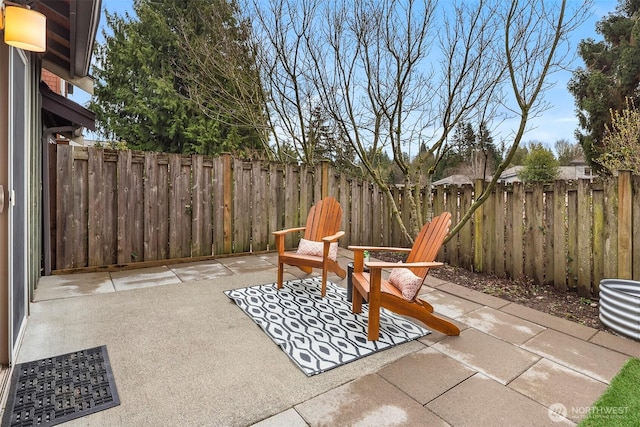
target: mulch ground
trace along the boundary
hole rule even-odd
[[[524,279],[517,280],[499,277],[489,274],[471,272],[461,268],[446,265],[443,267],[430,270],[429,274],[437,278],[455,283],[462,286],[529,307],[533,309],[576,322],[595,329],[611,332],[612,331],[600,322],[598,305],[597,301],[578,296],[576,292],[562,292],[549,285],[535,285],[532,281]],[[390,253],[377,253],[376,258],[388,261],[400,261],[399,255]]]

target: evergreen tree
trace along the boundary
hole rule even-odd
[[[550,182],[555,180],[559,174],[559,166],[557,160],[552,152],[539,143],[531,143],[528,154],[524,161],[524,167],[518,174],[519,178],[525,182]]]
[[[494,170],[496,166],[502,159],[500,154],[494,144],[493,139],[485,123],[481,123],[478,127],[477,133],[470,123],[462,122],[456,127],[449,151],[444,155],[434,174],[434,179],[437,180],[453,174],[461,174],[466,175],[473,179],[485,177]]]
[[[139,0],[134,3],[135,17],[128,15],[106,14],[106,21],[110,31],[104,31],[104,43],[96,45],[96,64],[92,72],[97,78],[91,108],[96,114],[99,131],[110,140],[125,140],[130,148],[142,150],[209,154],[253,148],[258,140],[254,130],[249,132],[233,123],[227,111],[219,110],[216,118],[203,113],[199,105],[190,98],[187,86],[178,66],[185,59],[180,43],[178,23],[195,22],[191,29],[194,33],[205,31],[215,36],[215,29],[199,28],[193,18],[197,13],[206,13],[214,7],[228,7],[229,2],[221,0]],[[237,25],[233,19],[229,17],[228,26]]]
[[[313,154],[310,158],[315,162],[323,159],[331,161],[339,171],[351,171],[355,162],[355,152],[351,146],[345,143],[340,134],[340,130],[335,126],[331,126],[331,121],[327,114],[322,110],[320,106],[317,106],[311,110],[311,117],[307,126],[307,146],[313,149]]]
[[[495,145],[492,137],[486,123],[482,122],[479,127],[476,139],[478,152],[482,154],[483,164],[483,170],[482,177],[485,178],[491,175],[496,168],[497,165],[502,161],[502,157]]]
[[[610,110],[619,111],[625,108],[625,98],[630,97],[635,104],[640,104],[640,46],[637,42],[640,38],[640,0],[620,0],[615,12],[600,20],[596,26],[596,32],[603,36],[604,40],[596,43],[593,39],[582,40],[579,46],[579,53],[586,66],[575,71],[568,87],[575,98],[580,129],[576,131],[576,135],[584,151],[587,160],[595,166],[594,160],[601,154],[606,126],[611,123]]]

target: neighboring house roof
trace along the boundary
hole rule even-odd
[[[572,162],[573,166],[560,166],[559,171],[558,180],[592,179],[596,176],[591,173],[591,168],[585,164],[575,161],[577,162]],[[525,166],[515,166],[505,170],[500,177],[500,181],[505,183],[520,182],[521,180],[518,176],[518,174]]]
[[[88,78],[90,62],[93,51],[93,46],[99,23],[102,0],[34,0],[33,8],[47,16],[47,48],[42,57],[43,67],[67,81],[89,93],[93,93],[93,79]]]
[[[458,185],[471,184],[472,180],[466,175],[456,174],[458,175],[452,175],[439,180],[432,183],[433,186],[446,185]]]

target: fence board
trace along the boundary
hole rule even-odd
[[[250,204],[252,199],[251,188],[251,165],[244,162],[236,158],[234,162],[234,240],[233,253],[239,253],[250,252],[251,247],[250,243],[251,217],[251,208]]]
[[[606,179],[604,183],[605,202],[604,206],[605,220],[607,227],[604,238],[605,242],[604,247],[604,278],[616,278],[618,271],[618,264],[617,251],[618,243],[617,239],[618,233],[618,221],[617,210],[618,198],[617,187],[612,179]]]
[[[545,232],[544,218],[543,195],[543,183],[539,183],[533,186],[532,196],[533,209],[532,240],[532,245],[533,250],[532,257],[532,265],[533,269],[531,277],[536,284],[542,284],[544,280],[545,264],[544,266],[545,241],[544,230]]]
[[[605,228],[604,199],[604,192],[601,188],[592,192],[593,210],[593,270],[592,295],[598,295],[599,291],[599,283],[604,277],[604,232]]]
[[[401,236],[401,231],[400,226],[397,222],[393,215],[390,219],[392,225],[391,228],[391,246],[398,247],[406,246],[405,245]],[[402,201],[401,190],[396,187],[392,188],[393,200],[395,207],[400,215],[402,214],[402,207],[401,203]]]
[[[231,253],[233,249],[233,232],[234,222],[233,199],[235,196],[233,188],[233,162],[231,156],[227,154],[223,156],[223,178],[222,197],[224,201],[223,204],[223,221],[222,225],[224,238],[223,245],[223,253]]]
[[[283,186],[282,183],[282,169],[275,163],[269,163],[269,178],[268,182],[269,188],[267,193],[268,195],[269,223],[269,249],[275,249],[275,238],[273,232],[283,229],[283,225],[282,221],[283,215],[281,209],[283,205],[281,197],[283,193],[281,190]]]
[[[362,184],[359,179],[355,179],[350,183],[352,184],[351,191],[351,224],[350,235],[349,237],[352,244],[359,245],[366,244],[362,241],[360,229],[362,222]]]
[[[191,252],[190,242],[191,232],[191,207],[192,203],[191,196],[190,168],[182,165],[182,156],[178,154],[169,154],[169,161],[170,184],[169,201],[169,251],[171,258],[180,258],[189,257]]]
[[[300,209],[299,214],[300,222],[303,224],[306,220],[310,208],[314,203],[313,192],[314,194],[314,180],[308,177],[313,174],[313,169],[306,166],[303,163],[299,168],[300,189],[298,195]]]
[[[544,273],[544,284],[552,284],[553,282],[555,264],[554,259],[554,230],[556,218],[554,218],[554,196],[553,187],[547,186],[544,190]]]
[[[88,241],[88,228],[87,230],[88,220],[87,216],[88,208],[88,165],[86,161],[74,162],[73,169],[73,194],[74,200],[73,204],[72,239],[74,248],[72,265],[75,267],[81,267],[87,265]]]
[[[383,196],[384,200],[383,209],[383,223],[382,232],[383,246],[389,247],[393,245],[391,233],[393,225],[392,218],[392,203],[389,202],[389,193],[384,193]]]
[[[251,193],[253,198],[251,207],[252,225],[251,241],[252,243],[251,251],[262,251],[267,249],[268,240],[267,237],[269,232],[268,225],[269,222],[268,217],[269,210],[266,189],[262,184],[268,181],[268,170],[264,168],[261,162],[254,162],[252,166],[252,189]]]
[[[577,265],[578,249],[577,242],[578,224],[577,224],[580,219],[578,216],[577,199],[577,192],[574,186],[568,189],[567,196],[567,215],[568,219],[567,224],[567,284],[569,289],[574,290],[577,286],[577,278],[578,263]]]
[[[145,260],[158,260],[158,230],[157,225],[159,221],[158,212],[159,214],[158,205],[158,164],[157,154],[153,152],[146,152],[144,159],[145,178],[144,209],[145,220],[143,224],[144,232],[144,256]]]
[[[105,265],[106,261],[104,253],[105,247],[106,232],[104,219],[106,210],[104,189],[103,180],[104,157],[103,155],[104,151],[93,147],[89,148],[88,165],[88,198],[89,202],[88,219],[88,230],[89,234],[88,249],[88,265]]]
[[[58,209],[56,215],[56,268],[60,269],[73,267],[73,245],[71,240],[72,236],[73,210],[73,197],[72,188],[73,166],[72,147],[66,146],[59,146],[57,156],[57,186],[56,191],[57,205]]]
[[[169,164],[167,155],[163,154],[158,154],[158,164],[156,168],[157,185],[158,189],[157,194],[157,215],[158,219],[157,228],[157,245],[158,259],[165,259],[169,258],[169,235],[170,183]]]
[[[346,247],[350,244],[353,244],[350,238],[351,227],[350,214],[352,210],[350,204],[350,180],[348,180],[345,174],[341,174],[339,184],[340,190],[337,198],[343,210],[343,215],[341,225],[341,230],[345,232],[344,236],[340,240],[340,246]]]
[[[620,171],[618,179],[618,272],[617,277],[623,279],[632,279],[632,273],[632,200],[631,175],[629,171]]]
[[[143,227],[144,221],[143,188],[144,165],[142,159],[138,155],[137,158],[132,156],[131,171],[130,199],[129,212],[129,220],[132,224],[131,229],[131,256],[133,261],[141,261],[145,260],[144,255],[144,231]]]
[[[640,177],[635,175],[632,179],[632,185],[633,191],[631,204],[632,218],[632,276],[633,280],[640,281]]]
[[[494,237],[494,265],[493,272],[499,277],[505,277],[505,189],[503,184],[497,184],[495,188],[494,209],[494,222],[495,226]]]
[[[230,155],[225,155],[221,158],[217,158],[213,159],[213,169],[212,174],[213,184],[212,192],[213,209],[212,213],[213,217],[212,230],[212,243],[213,247],[212,251],[214,255],[227,253],[225,246],[227,229],[225,227],[225,220],[227,217],[227,212],[230,207],[228,204],[227,197],[231,200],[232,194],[226,195],[225,189],[226,175],[231,175],[230,171],[227,172],[227,165],[230,169],[229,161]],[[229,183],[232,181],[229,177]]]
[[[383,246],[383,241],[382,230],[384,222],[383,221],[383,212],[382,193],[378,190],[376,186],[372,186],[372,239],[371,244],[374,246]]]
[[[323,178],[321,170],[322,165],[316,165],[316,174],[313,178],[311,182],[313,190],[313,196],[311,199],[315,202],[321,200],[323,197]]]
[[[452,227],[456,225],[459,222],[457,205],[459,199],[457,186],[450,186],[448,196],[446,199],[446,210],[452,215],[451,219]],[[459,235],[457,234],[450,238],[446,246],[446,254],[445,261],[453,265],[459,265],[459,251],[458,249]]]
[[[535,226],[536,228],[535,219],[535,210],[534,195],[532,189],[528,188],[525,191],[525,204],[524,227],[524,241],[528,243],[523,246],[524,252],[524,275],[530,278],[534,278],[534,262],[535,240]]]
[[[592,216],[590,213],[590,191],[585,180],[578,180],[577,193],[577,209],[581,214],[578,222],[577,239],[578,256],[577,261],[577,291],[580,296],[587,297],[591,297],[591,272],[592,266],[591,262],[593,252],[591,244],[592,240],[591,232],[592,228]]]
[[[372,231],[373,218],[372,203],[372,194],[371,187],[368,181],[364,181],[362,187],[362,216],[361,231],[362,229],[361,238],[361,242],[368,242],[365,244],[373,244]]]
[[[472,237],[473,223],[473,219],[471,219],[460,229],[459,236],[460,244],[459,248],[460,252],[460,264],[464,269],[472,270],[473,262],[473,241]],[[461,212],[467,212],[471,205],[472,204],[473,190],[470,184],[462,187],[460,204]]]
[[[495,192],[492,192],[484,204],[482,210],[484,226],[483,227],[483,271],[489,273],[494,271],[495,255],[495,230],[496,226],[495,219],[495,198],[496,200]]]
[[[213,221],[213,196],[212,192],[213,166],[213,162],[209,161],[203,165],[202,189],[201,212],[204,222],[202,229],[203,237],[202,235],[201,251],[202,255],[213,255]]]
[[[286,164],[284,172],[285,187],[284,212],[284,228],[290,228],[295,227],[306,222],[306,218],[302,219],[299,218],[299,187],[300,183],[299,174],[296,166],[290,164]],[[291,248],[296,247],[299,241],[299,236],[295,233],[289,233],[285,238],[285,248]]]
[[[131,196],[131,180],[132,168],[131,170],[132,155],[132,151],[118,151],[117,177],[118,181],[117,188],[117,234],[118,238],[117,259],[119,264],[129,263],[132,262],[132,245],[131,241],[132,237],[129,207],[132,203]]]
[[[513,232],[512,233],[512,277],[517,278],[523,277],[524,269],[524,255],[523,246],[524,224],[523,211],[525,194],[524,193],[524,188],[522,183],[517,182],[513,184],[513,206],[511,224]]]
[[[553,240],[554,268],[553,279],[554,287],[559,290],[566,291],[567,287],[567,252],[566,241],[567,231],[566,233],[567,200],[566,183],[563,181],[556,181],[554,184],[553,217],[554,215]]]
[[[191,246],[193,256],[201,256],[205,255],[206,242],[205,231],[210,221],[207,220],[205,211],[205,192],[205,188],[204,159],[202,156],[192,155],[192,162],[193,173],[192,182],[192,241]]]

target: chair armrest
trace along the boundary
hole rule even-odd
[[[306,229],[306,227],[297,227],[271,232],[275,237],[275,244],[278,254],[283,254],[285,250],[285,235],[289,233],[302,231]]]
[[[364,265],[369,268],[409,268],[413,267],[420,268],[435,268],[444,266],[444,263],[440,262],[416,262],[408,263],[378,262],[364,262]]]
[[[305,227],[297,227],[295,228],[284,229],[282,230],[272,232],[272,234],[277,235],[275,236],[282,235],[287,234],[287,233],[303,231],[307,228]]]
[[[353,251],[360,251],[379,252],[383,251],[390,252],[409,252],[413,249],[409,248],[388,247],[372,246],[361,246],[349,245],[348,248]]]
[[[346,233],[343,231],[339,231],[333,235],[329,236],[326,236],[322,238],[322,241],[332,243],[330,242],[335,242]]]

